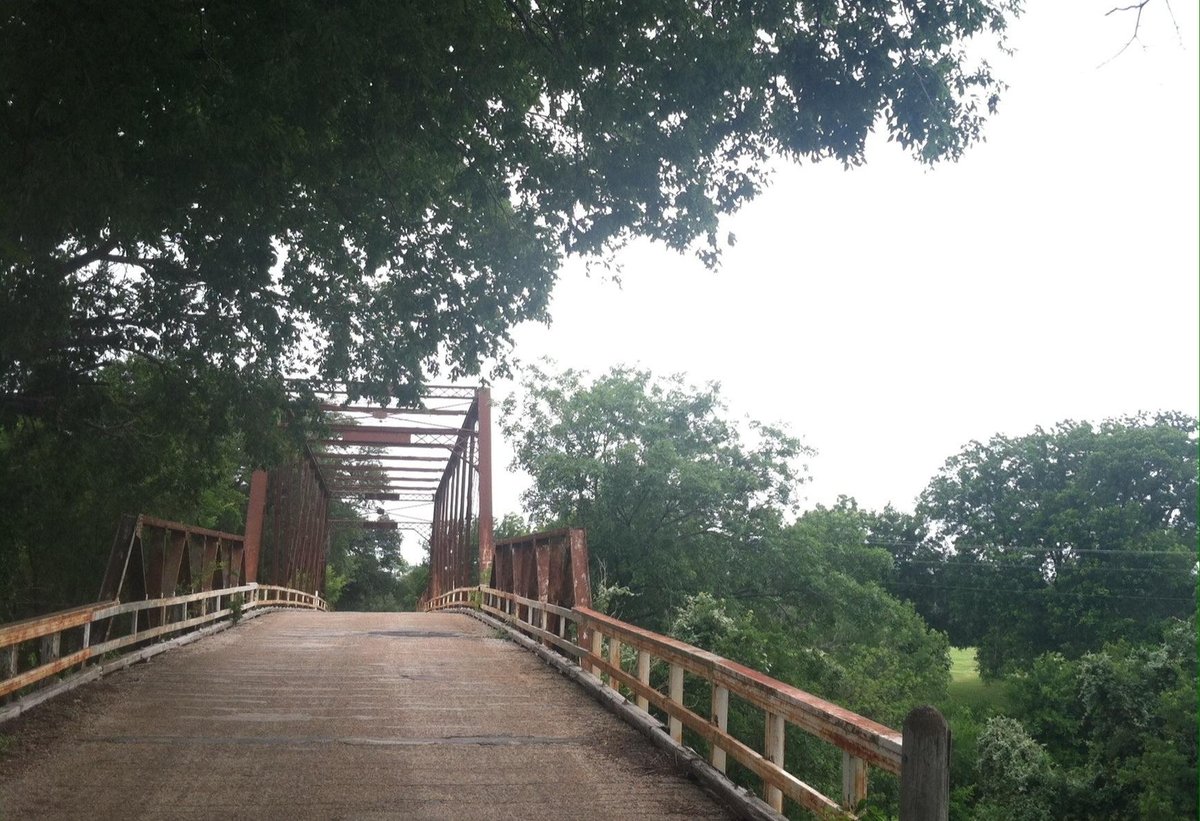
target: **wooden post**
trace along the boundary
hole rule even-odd
[[[853,811],[860,802],[866,798],[867,792],[868,768],[867,762],[843,750],[843,784],[842,805],[844,809]]]
[[[949,814],[949,767],[951,747],[951,736],[949,726],[940,712],[931,705],[915,708],[906,718],[902,728],[903,746],[900,780],[900,821],[947,821]]]
[[[766,716],[764,757],[784,769],[784,754],[785,722],[783,716],[767,712]],[[782,793],[780,789],[768,783],[764,783],[764,799],[775,811],[782,812]]]
[[[619,639],[614,636],[609,638],[608,660],[611,665],[619,669],[621,668],[621,643]],[[620,693],[620,685],[616,678],[610,675],[609,686]]]
[[[4,681],[16,675],[18,670],[18,650],[17,645],[11,645],[0,651],[0,681]],[[15,698],[15,695],[7,695],[0,698],[0,704],[6,703]]]
[[[598,659],[602,657],[602,644],[604,636],[599,630],[593,630],[591,637],[591,655]],[[597,677],[601,677],[598,669],[589,664],[587,668],[588,670],[596,673]]]
[[[710,720],[712,724],[722,731],[727,730],[729,692],[727,688],[713,683],[711,694],[711,709]],[[726,751],[713,743],[711,754],[711,762],[714,768],[723,773],[726,771]]]
[[[649,686],[650,678],[651,656],[647,650],[642,649],[638,649],[637,660],[637,677],[640,682]],[[649,712],[649,702],[646,697],[639,695],[636,698],[636,704],[639,709]]]
[[[668,695],[670,700],[678,704],[683,704],[683,670],[682,666],[672,663],[669,670],[669,686]],[[677,743],[682,743],[682,721],[671,715],[668,722],[670,737]]]
[[[61,641],[61,632],[56,632],[42,637],[40,644],[39,665],[43,665],[58,659],[60,655]]]

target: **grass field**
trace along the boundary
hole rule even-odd
[[[985,683],[980,677],[977,664],[975,648],[950,648],[951,671],[951,681],[948,690],[950,704],[968,707],[975,712],[992,712],[1003,707],[1005,696],[1002,683]]]

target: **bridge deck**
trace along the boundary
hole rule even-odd
[[[0,818],[524,818],[723,818],[726,814],[644,740],[543,663],[470,617],[446,614],[379,614],[290,612],[269,614],[151,661],[63,698],[76,705],[70,726],[39,747],[22,743],[22,733],[36,733],[37,711],[16,730],[12,746],[23,753],[0,766]]]

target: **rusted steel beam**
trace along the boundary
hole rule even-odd
[[[586,537],[586,532],[581,529],[573,528],[568,530],[567,536],[571,561],[572,585],[572,605],[590,607],[592,602],[590,582],[589,559]]]
[[[373,482],[347,483],[330,488],[330,495],[335,495],[358,492],[378,492],[396,490],[425,491],[432,495],[435,490],[434,486],[424,483],[414,483],[402,478],[391,482]]]
[[[264,470],[255,470],[251,475],[244,541],[244,557],[246,581],[255,583],[258,579],[258,569],[262,540],[267,499],[268,473]]]
[[[576,528],[561,528],[557,529],[536,532],[515,537],[510,537],[496,541],[496,547],[506,546],[510,546],[527,543],[533,544],[540,541],[557,539],[567,537]]]
[[[183,524],[145,515],[141,515],[141,524],[178,531],[194,535],[211,536],[232,540],[241,541],[244,537],[240,534],[236,534]]]
[[[400,447],[430,449],[442,449],[453,450],[454,444],[450,442],[431,442],[397,441],[385,439],[373,440],[365,436],[352,441],[341,439],[325,439],[317,440],[317,443],[329,446],[354,447]],[[364,459],[378,459],[383,457],[367,454],[351,453],[346,455],[353,458]],[[401,434],[394,434],[389,436],[398,437],[407,436]],[[444,461],[438,457],[437,461]],[[327,451],[324,455],[330,455]]]
[[[412,438],[411,432],[399,432],[375,431],[371,429],[362,428],[342,433],[339,438],[319,440],[324,444],[347,445],[396,446],[406,446],[411,444]]]
[[[179,592],[180,574],[188,537],[186,533],[175,531],[168,531],[168,541],[162,569],[162,577],[158,595],[165,596],[171,596]]]
[[[337,471],[337,476],[378,475],[393,475],[397,473],[423,473],[442,474],[442,468],[404,465],[391,466],[358,462],[351,462],[347,464],[340,464],[328,463],[322,467]],[[336,481],[336,477],[330,477],[329,480],[331,484]]]
[[[286,381],[295,384],[303,384],[315,393],[337,396],[354,394],[358,396],[366,395],[375,390],[377,386],[370,386],[360,382],[326,382],[301,378],[291,378]],[[421,399],[470,399],[474,390],[472,386],[449,385],[424,385],[420,392]],[[388,393],[394,398],[394,389],[399,386],[393,386]]]
[[[167,557],[167,549],[170,531],[163,529],[159,529],[143,527],[142,540],[146,563],[146,578],[145,589],[146,595],[155,598],[165,595],[165,588],[169,585],[173,587],[174,580],[166,580],[165,565]]]
[[[461,416],[463,412],[461,409],[433,409],[417,407],[383,407],[364,405],[342,405],[322,403],[319,406],[322,411],[337,413],[365,413],[379,419],[384,419],[394,415],[427,416]]]
[[[464,458],[464,463],[466,476],[465,483],[466,506],[464,531],[465,535],[462,556],[463,565],[461,575],[461,583],[466,584],[472,583],[472,559],[477,557],[470,551],[470,537],[474,511],[473,504],[476,489],[473,480],[477,475],[471,470],[475,460],[476,437],[472,437],[468,444],[468,452]]]
[[[396,501],[427,502],[432,500],[432,494],[414,493],[351,493],[347,494],[342,494],[342,497],[355,497],[372,501]]]
[[[495,550],[493,511],[492,472],[491,397],[489,388],[484,387],[477,390],[475,401],[477,421],[478,456],[479,532],[479,583],[489,583]]]
[[[402,523],[395,521],[378,521],[347,519],[329,519],[329,524],[334,527],[355,527],[363,529],[376,530],[399,530]],[[414,523],[403,523],[409,525]]]
[[[423,456],[405,453],[385,453],[381,454],[347,453],[323,451],[317,455],[325,462],[337,460],[344,460],[367,463],[374,462],[435,462],[441,464],[445,464],[446,458],[439,456]],[[443,469],[438,467],[439,472]]]
[[[327,426],[332,433],[347,434],[369,431],[374,433],[401,434],[411,436],[427,435],[440,436],[457,436],[463,431],[459,428],[408,426],[397,426],[345,424],[335,423]]]
[[[141,517],[133,514],[124,514],[121,519],[111,548],[108,562],[97,600],[112,600],[118,598],[126,573],[134,542],[139,536]]]
[[[330,483],[328,490],[333,490],[358,487],[386,487],[396,483],[417,483],[434,485],[429,490],[434,490],[434,486],[440,482],[439,477],[394,475],[382,477],[363,476],[360,480],[352,481],[357,477],[342,477]]]

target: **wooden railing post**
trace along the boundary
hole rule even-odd
[[[13,677],[17,674],[18,662],[17,646],[15,644],[4,648],[0,653],[0,681],[4,681]],[[6,703],[16,696],[10,695],[6,695],[0,698],[0,704]]]
[[[900,778],[900,821],[947,821],[949,814],[949,766],[951,746],[951,735],[946,719],[932,705],[915,708],[906,718],[902,730],[902,760]]]
[[[591,637],[591,655],[597,658],[602,658],[602,646],[604,635],[598,630],[593,630]],[[600,669],[589,664],[588,670],[595,673],[599,678],[601,676]]]
[[[867,762],[853,755],[847,751],[843,751],[843,784],[842,805],[844,809],[853,810],[867,796],[868,768]]]
[[[651,656],[649,651],[639,648],[637,655],[637,677],[640,682],[648,686],[650,682],[650,678]],[[647,698],[641,695],[636,695],[636,704],[639,709],[648,712],[649,708],[649,702]]]
[[[40,644],[39,664],[46,664],[59,658],[61,646],[61,632],[54,632],[42,638]]]
[[[764,757],[781,768],[784,768],[784,753],[785,723],[784,716],[766,712],[764,753]],[[782,812],[782,791],[769,783],[764,783],[764,798],[767,804],[778,812]]]
[[[683,705],[683,667],[671,662],[669,669],[669,681],[668,696],[672,702]],[[669,716],[668,724],[670,737],[677,743],[682,743],[682,722],[674,716]]]
[[[729,692],[727,688],[713,683],[711,694],[711,707],[710,720],[712,724],[722,731],[727,731]],[[726,751],[714,743],[711,752],[711,762],[714,768],[723,773],[726,771]]]
[[[608,660],[611,665],[619,669],[621,668],[621,642],[616,636],[611,636],[609,639]],[[620,693],[620,686],[618,680],[610,675],[609,686]]]

